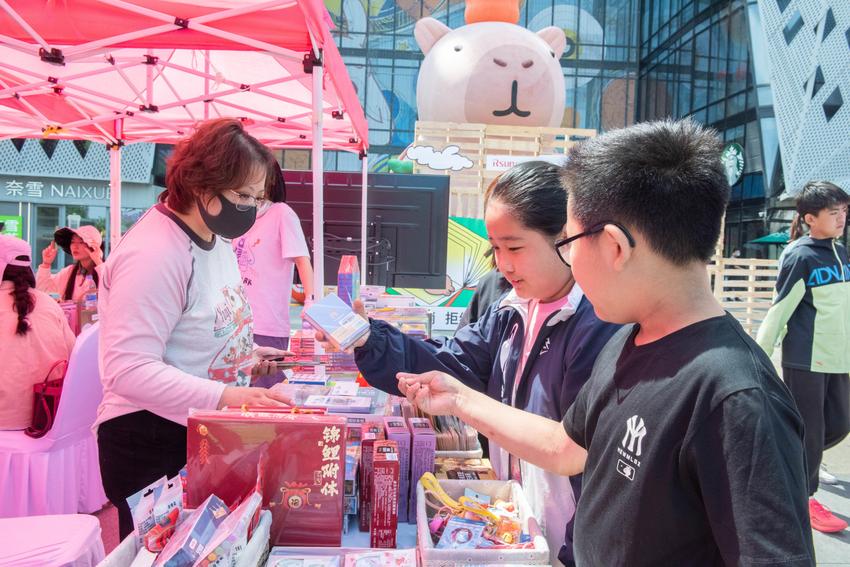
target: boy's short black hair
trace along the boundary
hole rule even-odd
[[[798,214],[803,217],[807,214],[817,215],[822,210],[841,205],[850,203],[850,196],[838,186],[827,181],[809,181],[803,188],[796,200],[796,209]]]
[[[586,229],[605,221],[618,221],[635,228],[644,236],[654,250],[672,262],[681,265],[694,260],[708,261],[713,254],[720,232],[721,223],[729,196],[729,188],[720,159],[721,143],[716,132],[689,119],[641,123],[625,129],[615,130],[573,147],[563,170],[562,180],[569,193],[573,214]]]

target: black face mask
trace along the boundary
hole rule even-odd
[[[222,237],[229,239],[233,239],[243,235],[255,224],[257,209],[253,206],[244,211],[239,210],[236,205],[231,202],[220,194],[217,196],[221,206],[221,210],[219,214],[214,216],[209,213],[204,205],[198,199],[198,205],[199,211],[204,222],[212,232]]]

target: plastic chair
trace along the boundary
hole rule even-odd
[[[52,429],[41,439],[30,438],[22,431],[0,432],[0,518],[38,515],[88,513],[99,510],[106,501],[100,474],[97,444],[92,428],[102,395],[98,358],[98,327],[96,323],[81,333],[77,339],[69,361],[58,412]]]
[[[104,559],[104,549],[101,537],[101,529],[97,518],[86,515],[51,515],[20,518],[0,519],[0,531],[3,535],[4,544],[0,549],[0,565],[14,565],[20,567],[70,566],[75,567],[94,567]]]

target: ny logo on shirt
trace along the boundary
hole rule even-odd
[[[636,414],[627,420],[627,430],[621,444],[630,452],[637,456],[641,456],[642,448],[642,440],[647,433],[644,420]]]

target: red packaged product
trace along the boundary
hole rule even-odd
[[[195,411],[189,415],[187,446],[187,503],[190,508],[200,504],[210,494],[216,494],[226,503],[236,503],[250,493],[257,484],[257,466],[262,455],[266,455],[262,479],[263,506],[272,512],[271,541],[273,545],[302,546],[340,546],[342,536],[343,498],[346,422],[344,417],[293,413],[250,411]]]
[[[370,537],[370,548],[395,548],[397,531],[399,499],[399,476],[400,472],[399,451],[396,441],[375,441],[373,456],[373,476],[371,502]]]
[[[376,441],[385,439],[383,421],[378,422],[368,422],[361,424],[361,453],[359,507],[360,511],[359,520],[359,529],[364,532],[369,531],[370,524],[372,479],[373,449]]]

